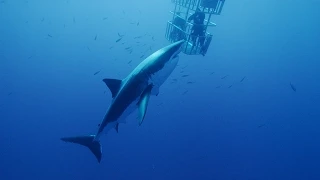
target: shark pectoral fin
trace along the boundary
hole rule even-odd
[[[139,125],[141,125],[143,121],[146,114],[148,103],[152,89],[153,85],[151,84],[149,85],[148,85],[146,89],[145,89],[141,95],[140,99],[137,105],[139,106]]]
[[[115,129],[118,134],[119,123],[118,122],[115,126]]]
[[[111,79],[105,78],[107,79],[103,79],[103,80],[110,90],[112,94],[112,98],[114,98],[117,94],[121,86],[122,80],[115,79]]]

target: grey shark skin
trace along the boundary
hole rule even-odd
[[[143,61],[123,80],[113,79],[103,79],[103,80],[109,88],[113,97],[111,104],[106,113],[95,135],[83,136],[69,137],[61,138],[62,141],[76,143],[88,147],[100,163],[102,156],[102,149],[100,143],[100,138],[103,133],[106,133],[113,128],[118,132],[119,123],[125,123],[127,116],[137,109],[139,110],[139,125],[141,125],[145,117],[150,95],[158,95],[160,86],[164,83],[176,67],[179,60],[178,54],[180,53],[184,40],[182,40],[169,45],[153,53]]]

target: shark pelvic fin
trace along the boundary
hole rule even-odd
[[[151,96],[152,95],[158,96],[159,94],[159,86],[158,88],[154,87],[151,92]]]
[[[139,125],[141,125],[143,121],[146,114],[148,104],[149,100],[153,85],[151,84],[149,85],[148,85],[141,95],[140,98],[140,99],[137,105],[138,105],[139,109]]]
[[[107,79],[103,79],[103,80],[110,90],[112,94],[112,98],[114,98],[117,94],[120,89],[122,81],[122,80],[115,79],[111,79],[105,78]]]
[[[118,134],[119,123],[118,122],[115,126],[115,129]]]

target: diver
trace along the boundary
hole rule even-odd
[[[205,28],[204,24],[194,24],[191,29],[191,33],[192,47],[191,51],[193,50],[194,46],[198,46],[199,43],[200,47],[202,47],[204,43],[205,39]]]
[[[196,24],[204,24],[205,15],[206,14],[199,9],[201,8],[197,8],[196,12],[189,17],[188,20],[188,21],[192,21],[193,19],[193,23]]]
[[[200,54],[202,54],[204,56],[205,55],[207,51],[209,46],[212,39],[212,36],[207,36],[209,37],[205,38],[205,41],[203,45],[200,50]]]
[[[173,28],[170,34],[170,37],[171,41],[175,42],[180,40],[185,39],[185,35],[184,33],[186,26],[186,22],[180,15],[182,14],[179,12],[177,12],[175,17],[172,23],[173,24]]]
[[[205,13],[200,10],[200,8],[197,8],[196,12],[189,17],[188,19],[189,23],[192,19],[193,21],[193,25],[191,29],[191,38],[193,43],[192,44],[192,51],[195,45],[196,47],[197,45],[197,39],[198,39],[198,43],[200,46],[200,47],[204,44],[205,36],[205,27],[204,25]],[[197,38],[199,37],[199,39]]]

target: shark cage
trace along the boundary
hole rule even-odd
[[[186,42],[183,47],[182,52],[188,55],[201,55],[205,56],[210,45],[212,38],[213,34],[208,32],[208,27],[214,27],[217,25],[211,21],[212,15],[220,15],[225,2],[225,0],[172,0],[172,3],[174,3],[174,10],[169,12],[173,15],[172,20],[168,20],[165,35],[166,39],[172,43],[184,39]],[[189,19],[200,13],[202,14],[203,21],[195,23],[195,20]]]

